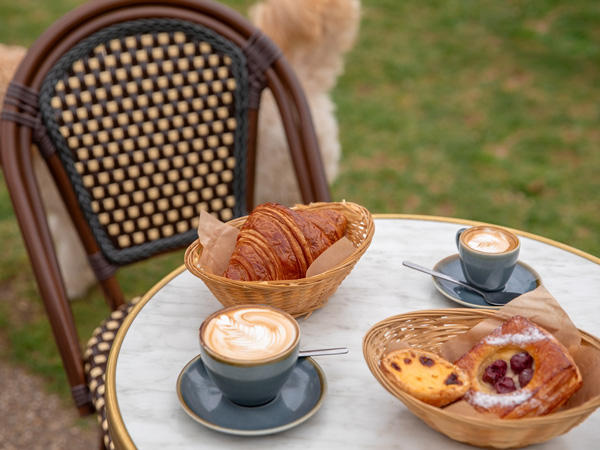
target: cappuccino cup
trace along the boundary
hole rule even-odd
[[[520,250],[520,241],[515,234],[503,228],[489,225],[461,228],[456,234],[456,241],[462,269],[467,281],[474,286],[487,291],[496,291],[504,288],[511,276],[517,263]]]
[[[206,318],[200,327],[199,333],[201,357],[209,376],[225,397],[237,404],[244,406],[256,406],[268,403],[276,397],[288,379],[297,363],[300,341],[300,329],[296,320],[286,312],[271,307],[260,305],[242,305],[230,307],[217,311]]]

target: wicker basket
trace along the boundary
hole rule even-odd
[[[379,363],[382,356],[401,342],[407,343],[411,346],[436,352],[442,344],[450,338],[469,330],[478,323],[494,315],[494,310],[453,309],[420,311],[391,317],[373,326],[366,334],[363,341],[363,353],[370,370],[378,381],[393,395],[399,399],[416,415],[434,429],[455,440],[472,445],[490,448],[518,448],[547,441],[568,431],[579,424],[600,406],[600,396],[594,398],[581,405],[545,416],[512,420],[487,420],[450,413],[422,402],[397,388],[383,373]],[[580,330],[583,346],[588,346],[600,351],[600,340]]]
[[[199,260],[202,253],[202,247],[198,240],[192,243],[186,251],[184,259],[187,269],[203,281],[223,306],[231,306],[241,304],[264,304],[281,309],[296,317],[304,315],[324,306],[370,245],[374,232],[373,218],[367,209],[354,203],[346,202],[336,202],[334,203],[312,203],[308,205],[297,205],[293,209],[300,210],[333,209],[345,215],[347,219],[346,237],[353,243],[356,249],[345,261],[331,269],[315,276],[296,280],[257,282],[248,282],[232,280],[206,272],[199,265]],[[240,228],[247,218],[243,217],[229,222],[233,226]]]

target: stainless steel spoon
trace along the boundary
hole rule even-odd
[[[408,267],[428,274],[440,279],[448,281],[464,287],[480,295],[488,304],[496,306],[502,306],[517,297],[522,293],[497,291],[482,291],[466,283],[439,272],[434,271],[408,261],[404,261],[403,265]]]
[[[307,350],[300,350],[298,356],[301,357],[317,356],[326,355],[344,354],[348,353],[348,349],[345,347],[338,348],[321,349]]]

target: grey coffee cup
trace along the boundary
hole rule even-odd
[[[225,397],[237,404],[244,406],[257,406],[265,404],[274,399],[281,390],[297,364],[300,341],[300,329],[295,319],[290,315],[282,311],[262,305],[244,305],[225,308],[210,315],[202,324],[199,331],[201,358],[209,376]],[[279,318],[289,323],[294,331],[290,336],[289,343],[283,350],[258,359],[249,359],[244,356],[242,350],[238,356],[231,356],[218,349],[212,348],[206,335],[209,322],[213,319],[220,317],[224,314],[233,314],[244,313],[244,311],[263,312],[267,314],[277,314]],[[239,328],[244,329],[248,327],[247,323]]]
[[[512,275],[518,260],[520,249],[520,241],[514,233],[500,227],[486,225],[460,229],[456,234],[456,241],[462,269],[467,281],[474,286],[487,291],[496,291],[504,288]]]

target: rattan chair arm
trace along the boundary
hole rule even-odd
[[[65,288],[52,244],[53,241],[45,218],[45,212],[33,170],[30,148],[22,143],[30,142],[30,139],[16,139],[17,134],[31,134],[31,130],[3,119],[1,123],[0,146],[5,179],[15,206],[15,211],[38,284],[65,369],[71,387],[86,385],[86,379],[82,363],[82,355],[78,334],[67,297]],[[78,394],[75,399],[77,407],[81,415],[91,413],[89,398]]]

